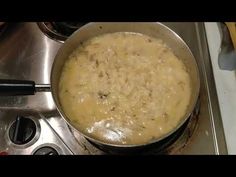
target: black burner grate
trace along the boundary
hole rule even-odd
[[[38,25],[42,32],[52,39],[60,42],[64,42],[70,35],[85,24],[87,23],[79,22],[39,22]]]

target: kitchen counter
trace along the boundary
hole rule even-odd
[[[225,135],[228,151],[229,154],[236,154],[236,137],[235,139],[236,131],[236,71],[232,71],[222,70],[219,68],[218,61],[218,55],[220,51],[221,41],[221,33],[217,23],[210,22],[206,22],[205,25],[206,32],[208,44],[211,60],[213,70],[215,81],[220,108],[223,124]]]

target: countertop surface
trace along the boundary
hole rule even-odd
[[[233,71],[223,70],[220,69],[218,63],[218,56],[220,51],[222,36],[221,38],[221,33],[217,23],[210,22],[206,22],[205,25],[206,32],[209,50],[211,59],[212,65],[215,81],[220,109],[222,118],[226,141],[229,155],[230,154],[236,154],[236,137],[235,139],[236,133],[236,70]]]

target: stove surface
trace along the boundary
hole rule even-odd
[[[34,154],[53,155],[54,153],[63,154],[106,154],[94,146],[76,131],[69,127],[59,115],[53,102],[50,92],[46,93],[41,92],[33,96],[25,96],[5,97],[3,95],[0,99],[0,152],[6,152],[9,154]],[[171,145],[172,149],[165,151],[165,154],[227,154],[227,150],[215,86],[208,50],[204,27],[203,23],[164,23],[182,37],[189,46],[193,53],[197,61],[200,72],[201,87],[199,101],[199,105],[196,109],[200,111],[191,118],[189,124],[182,134],[175,143]],[[50,71],[55,56],[62,43],[47,36],[39,27],[37,23],[17,23],[15,24],[9,24],[0,37],[0,79],[34,80],[38,84],[50,84]],[[13,124],[17,124],[17,116],[21,116],[33,120],[36,128],[36,132],[32,139],[25,144],[17,144],[12,142],[12,133],[14,136],[15,130],[9,135],[10,130]],[[30,128],[26,128],[28,133],[32,132]],[[22,121],[18,121],[19,125],[23,125]],[[26,132],[24,128],[20,131]]]

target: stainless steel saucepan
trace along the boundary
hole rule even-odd
[[[50,85],[38,85],[33,81],[0,80],[0,95],[32,95],[40,91],[51,91],[57,109],[66,122],[89,140],[99,146],[104,147],[107,149],[111,148],[116,150],[125,149],[139,149],[152,144],[158,143],[166,139],[176,132],[187,121],[195,106],[199,95],[200,85],[198,66],[197,65],[194,57],[188,46],[186,44],[176,33],[164,25],[160,23],[117,23],[89,23],[85,25],[73,33],[65,42],[59,50],[54,60],[51,72]],[[108,143],[94,138],[88,134],[83,133],[80,129],[73,125],[73,123],[70,118],[66,116],[60,104],[58,88],[59,86],[59,81],[65,61],[67,60],[69,55],[78,47],[80,43],[92,37],[100,35],[106,33],[111,33],[113,32],[136,32],[148,35],[154,37],[162,39],[172,50],[177,57],[183,61],[191,78],[191,99],[185,114],[181,121],[171,131],[164,135],[152,141],[145,144],[131,145],[120,145]]]

